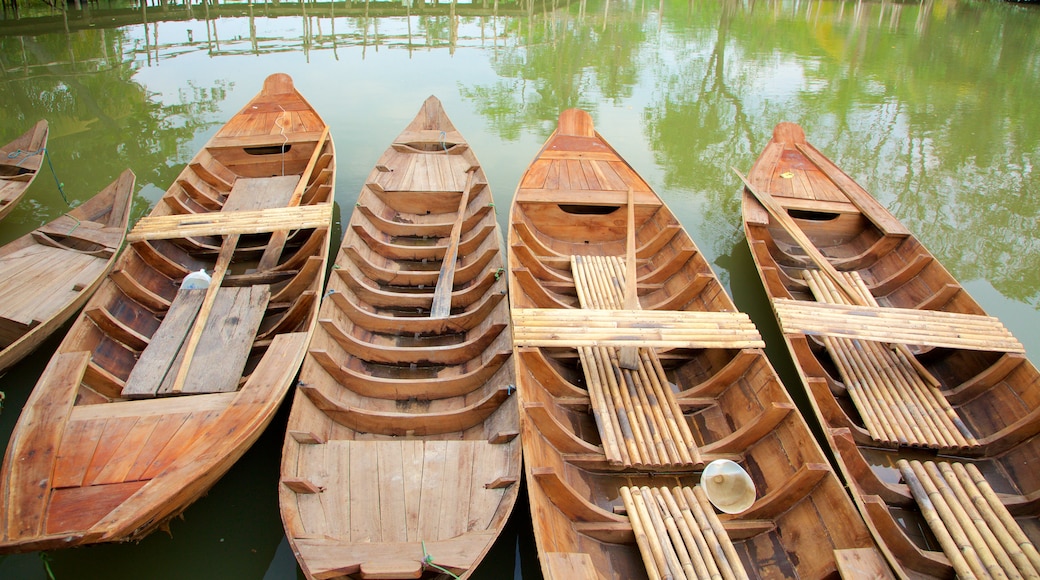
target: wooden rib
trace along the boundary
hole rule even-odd
[[[311,385],[300,385],[299,387],[317,407],[336,422],[359,432],[403,436],[412,436],[435,435],[465,430],[482,422],[502,404],[511,395],[508,387],[502,386],[493,390],[482,399],[466,407],[449,411],[429,413],[416,413],[382,412],[377,410],[345,406],[331,399],[318,387]]]
[[[255,341],[264,341],[272,339],[279,334],[295,331],[310,315],[319,305],[318,294],[311,289],[300,293],[285,312],[268,328],[256,336]],[[275,300],[271,299],[269,303]]]
[[[358,280],[351,268],[339,268],[334,271],[361,300],[373,306],[380,307],[403,308],[418,308],[429,310],[432,300],[432,293],[406,293],[380,290]],[[457,308],[466,308],[479,301],[487,295],[489,288],[499,280],[499,272],[489,270],[472,284],[462,289],[453,292],[452,303]]]
[[[743,451],[773,431],[790,413],[795,412],[795,406],[791,403],[773,402],[753,420],[744,422],[741,426],[725,437],[700,447],[701,454],[716,454],[738,452]]]
[[[380,231],[391,235],[400,236],[442,237],[449,234],[454,222],[424,223],[416,223],[388,220],[380,216],[365,204],[357,205],[357,210],[368,219]],[[463,224],[463,230],[468,231],[494,208],[489,202],[469,212]]]
[[[169,309],[171,302],[141,285],[135,278],[129,275],[123,270],[114,270],[109,276],[112,281],[126,296],[150,310],[157,313],[165,311]]]
[[[113,339],[126,345],[133,350],[140,351],[147,346],[149,339],[117,319],[103,306],[87,309],[84,314],[103,332]]]
[[[130,244],[139,257],[150,267],[154,269],[173,280],[180,279],[187,275],[190,271],[180,264],[172,260],[167,256],[159,251],[148,241],[143,240]]]
[[[324,279],[324,273],[325,259],[320,255],[311,255],[303,264],[300,270],[294,273],[290,272],[267,272],[272,276],[293,275],[292,279],[272,296],[271,302],[277,304],[283,303],[293,299],[306,291],[314,285],[315,281]],[[263,280],[255,280],[251,285],[269,283]]]
[[[572,521],[615,523],[627,523],[627,518],[616,515],[599,507],[585,499],[584,494],[578,493],[573,487],[563,480],[554,467],[532,467],[530,473],[550,501],[566,516]]]
[[[462,372],[461,368],[453,367],[448,376],[429,378],[413,378],[406,381],[396,378],[383,378],[357,372],[336,362],[328,352],[323,350],[311,350],[309,354],[337,383],[364,397],[403,400],[413,399],[427,400],[460,396],[476,390],[488,381],[509,358],[510,352],[497,352],[471,372]]]
[[[373,332],[408,335],[417,333],[422,334],[442,334],[450,332],[467,332],[489,316],[505,297],[505,292],[489,292],[476,305],[465,311],[442,319],[432,320],[427,317],[405,317],[385,316],[371,312],[357,305],[342,292],[332,292],[329,296],[333,303],[357,325]]]
[[[443,346],[420,347],[411,346],[401,347],[386,345],[377,345],[365,342],[344,331],[336,322],[330,319],[323,318],[318,321],[322,328],[347,352],[366,361],[387,364],[462,364],[478,356],[490,346],[504,329],[509,325],[505,323],[490,324],[478,335],[458,344]]]
[[[591,454],[600,455],[604,452],[602,448],[591,444],[577,436],[573,431],[565,426],[550,413],[544,403],[530,402],[523,405],[525,417],[546,441],[562,454]]]

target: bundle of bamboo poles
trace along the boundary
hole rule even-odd
[[[725,530],[701,487],[664,487],[656,488],[631,486],[620,490],[649,579],[744,579],[748,576]]]
[[[638,362],[634,370],[622,368],[618,348],[593,346],[578,349],[595,417],[608,461],[628,467],[637,466],[642,467],[657,466],[668,467],[697,465],[703,463],[691,430],[685,419],[658,358],[652,349],[641,348],[637,350]],[[619,258],[611,256],[604,257],[572,256],[572,269],[582,308],[617,309],[622,306],[625,269]]]
[[[921,512],[959,578],[1040,578],[1040,555],[977,468],[971,464],[898,460],[897,465],[920,508]]]
[[[979,445],[977,441],[936,386],[925,378],[906,352],[876,341],[823,336],[822,340],[841,375],[851,399],[859,411],[868,432],[876,440],[900,445],[936,448],[961,448]],[[830,279],[817,270],[805,270],[803,276],[818,302],[834,304],[849,304],[848,299]],[[846,272],[845,276],[858,293],[858,299],[869,305],[878,306],[863,281],[856,272]]]

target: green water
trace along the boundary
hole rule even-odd
[[[1037,237],[1040,194],[1040,6],[983,1],[872,2],[727,0],[538,2],[405,5],[397,3],[309,3],[136,6],[105,1],[65,15],[35,2],[0,15],[0,141],[6,142],[43,116],[51,123],[50,162],[17,209],[0,224],[0,244],[56,217],[67,208],[55,181],[73,203],[88,198],[129,166],[138,176],[133,218],[146,214],[194,151],[257,91],[267,74],[286,71],[331,127],[338,151],[337,221],[346,221],[366,173],[430,93],[438,96],[485,166],[503,225],[517,180],[566,107],[586,107],[602,133],[671,205],[736,299],[764,330],[774,362],[787,377],[792,376],[740,229],[738,181],[729,168],[748,169],[778,121],[800,122],[812,142],[894,211],[993,314],[999,317],[1040,361],[1040,244]],[[58,580],[93,578],[297,578],[297,570],[281,529],[275,495],[284,408],[272,428],[218,485],[169,527],[136,545],[114,545],[50,552],[48,565]],[[509,529],[474,578],[539,578],[523,502]],[[57,343],[56,338],[0,379],[7,400],[0,416],[0,441],[6,443],[23,402]],[[48,572],[38,553],[0,559],[0,579],[45,579]]]

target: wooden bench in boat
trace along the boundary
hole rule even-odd
[[[203,289],[179,290],[160,326],[140,355],[122,390],[122,397],[139,398],[176,394],[232,392],[236,390],[270,297],[269,286],[256,286],[219,288],[192,358],[182,388],[178,389],[175,382],[185,354],[186,340],[193,330],[207,291]]]
[[[628,486],[619,489],[644,563],[650,578],[749,578],[728,534],[700,486],[691,487],[659,488]]]
[[[820,304],[811,308],[817,321],[815,334],[820,334],[870,435],[876,440],[892,444],[936,448],[962,448],[979,446],[979,442],[967,428],[954,409],[916,361],[909,360],[914,355],[886,346],[897,330],[886,331],[883,327],[872,333],[864,332],[864,336],[845,337],[846,332],[831,332],[829,324],[824,332],[819,332],[820,320],[827,322],[823,312],[835,306],[850,311],[864,308],[848,306],[848,298],[835,291],[829,291],[822,272],[807,269],[803,275]],[[844,273],[847,280],[871,306],[870,311],[899,309],[879,309],[858,273]],[[790,301],[782,301],[777,306],[784,332],[801,332],[786,314]],[[855,320],[872,318],[868,316],[849,315],[845,325],[856,324]],[[936,320],[951,320],[964,317],[950,317],[936,312]],[[887,320],[886,327],[896,327],[899,316]],[[941,334],[941,325],[937,322],[933,327],[936,334]]]
[[[574,256],[572,260],[573,277],[582,309],[514,309],[513,314],[514,345],[519,346],[566,346],[578,349],[605,455],[609,462],[626,466],[655,467],[693,466],[704,462],[654,348],[758,348],[764,345],[751,321],[742,313],[714,313],[623,310],[624,264],[616,257]],[[637,347],[637,369],[621,368],[618,347]]]
[[[245,211],[215,212],[200,214],[174,214],[163,216],[142,218],[127,236],[129,242],[156,239],[166,239],[210,235],[223,235],[264,233],[282,230],[309,229],[327,227],[332,208],[332,203],[289,207],[279,207]]]
[[[958,576],[963,578],[1016,577],[1036,578],[1040,573],[1040,554],[977,468],[971,464],[908,460],[897,461],[897,466],[928,524]]]

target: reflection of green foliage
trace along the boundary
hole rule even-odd
[[[810,140],[878,196],[964,279],[986,278],[1006,295],[1040,304],[1040,276],[1028,259],[1035,255],[1033,231],[1040,216],[1040,200],[1032,194],[1040,184],[1032,169],[1040,152],[1040,110],[1032,106],[1040,72],[1039,15],[1009,6],[974,8],[955,3],[927,2],[922,4],[804,3],[674,2],[665,7],[661,42],[669,47],[669,61],[658,62],[656,100],[644,113],[648,138],[665,172],[667,185],[709,195],[703,219],[720,223],[740,220],[730,165],[746,169],[767,141],[774,123],[787,119],[803,124]],[[781,83],[776,95],[756,81],[761,75]],[[955,228],[940,230],[937,215],[955,215]],[[1013,216],[1016,223],[993,223]]]
[[[493,129],[503,138],[515,140],[520,127],[541,126],[543,134],[548,135],[555,127],[560,110],[577,106],[592,111],[604,100],[616,102],[631,96],[638,74],[638,51],[645,37],[642,20],[628,10],[616,15],[608,10],[617,8],[604,2],[568,4],[547,12],[533,15],[520,23],[517,32],[521,39],[519,43],[498,50],[492,64],[503,80],[492,86],[461,88],[463,96],[475,102],[477,108],[489,114]]]
[[[35,111],[45,110],[51,127],[49,150],[56,171],[73,198],[83,200],[106,185],[128,166],[136,173],[138,186],[153,184],[162,189],[174,179],[180,168],[168,163],[175,154],[186,161],[192,152],[178,151],[201,129],[215,122],[208,120],[226,94],[227,87],[201,88],[188,85],[181,91],[181,103],[164,105],[150,98],[145,89],[133,80],[134,61],[124,59],[130,41],[121,29],[110,30],[84,30],[67,35],[51,34],[34,37],[0,37],[0,65],[11,74],[0,86],[0,116],[10,125],[28,126],[35,121]],[[139,198],[135,200],[134,215],[144,214],[149,201]],[[76,171],[82,167],[90,167],[90,171]]]

